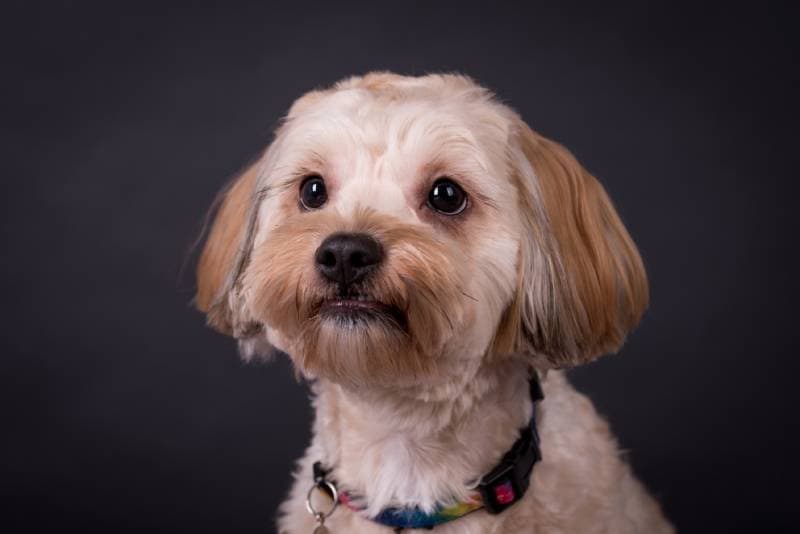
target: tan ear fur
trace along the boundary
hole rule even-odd
[[[248,215],[252,205],[259,163],[254,163],[224,189],[214,204],[219,206],[211,229],[198,263],[197,274],[197,292],[195,298],[195,307],[208,314],[208,324],[220,332],[228,334],[232,334],[231,314],[225,290],[242,247],[248,221]]]
[[[555,367],[569,367],[617,350],[627,335],[638,323],[648,303],[648,283],[643,263],[634,244],[601,184],[583,168],[566,148],[536,133],[521,121],[518,129],[520,146],[535,175],[535,184],[525,184],[529,188],[538,189],[539,204],[545,213],[538,221],[528,221],[532,229],[546,227],[530,236],[540,242],[529,245],[550,248],[550,261],[539,264],[549,266],[549,284],[533,283],[531,277],[536,276],[528,265],[521,268],[523,301],[510,309],[509,315],[521,315],[523,335],[533,352],[545,356]],[[541,310],[550,310],[549,317],[534,317],[534,312],[541,314]],[[534,217],[535,206],[529,206],[527,217]],[[544,297],[550,299],[549,303],[533,302]],[[530,252],[521,255],[530,261]],[[552,236],[548,246],[546,236]]]

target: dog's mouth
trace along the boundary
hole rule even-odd
[[[340,320],[349,323],[358,321],[381,320],[390,320],[405,330],[406,323],[405,314],[398,308],[365,295],[350,295],[346,296],[339,296],[325,300],[320,304],[319,313],[322,317]]]

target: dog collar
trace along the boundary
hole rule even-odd
[[[401,507],[387,507],[375,516],[364,516],[375,522],[396,529],[431,528],[462,517],[479,509],[483,509],[492,514],[498,514],[522,499],[530,484],[530,479],[534,465],[541,457],[535,418],[536,403],[544,398],[535,370],[529,382],[530,395],[534,405],[530,425],[520,430],[520,436],[497,465],[480,479],[466,500],[453,504],[437,505],[432,512],[425,512],[419,506]],[[325,468],[320,461],[313,464],[314,485],[312,491],[316,488],[353,511],[363,514],[367,506],[364,498],[345,490],[338,490],[335,482],[329,478],[330,470]],[[310,513],[317,515],[310,506]]]

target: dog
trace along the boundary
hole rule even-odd
[[[299,462],[290,494],[279,510],[278,529],[281,534],[426,532],[455,533],[671,533],[674,528],[620,455],[608,426],[589,401],[568,383],[562,371],[618,349],[648,305],[648,282],[640,255],[600,183],[562,146],[533,131],[517,113],[471,79],[454,73],[411,77],[377,71],[307,93],[294,102],[266,152],[220,193],[217,212],[198,262],[196,302],[211,327],[235,338],[245,359],[285,352],[312,388],[315,413],[312,442]]]

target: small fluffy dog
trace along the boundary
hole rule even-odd
[[[607,424],[559,372],[618,349],[647,306],[649,288],[640,255],[599,182],[562,146],[532,131],[517,114],[467,77],[456,75],[403,76],[371,72],[304,95],[294,103],[266,153],[222,192],[217,214],[199,262],[196,302],[213,328],[237,338],[244,358],[284,351],[312,386],[316,413],[312,443],[299,463],[292,491],[280,510],[279,531],[286,534],[423,532],[460,533],[669,533],[674,529],[622,459]]]

